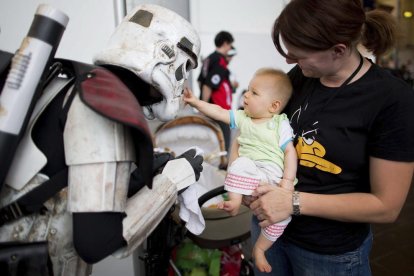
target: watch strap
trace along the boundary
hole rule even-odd
[[[300,200],[299,193],[298,191],[294,191],[292,197],[293,214],[295,216],[299,216],[301,214],[300,209]]]

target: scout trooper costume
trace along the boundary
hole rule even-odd
[[[197,60],[200,49],[200,40],[194,29],[187,21],[170,10],[154,5],[140,5],[128,14],[115,31],[105,49],[94,57],[95,66],[60,60],[63,69],[46,87],[34,110],[25,135],[20,144],[0,195],[1,214],[0,242],[22,242],[29,243],[47,241],[49,254],[52,262],[54,275],[89,275],[91,270],[91,265],[112,253],[118,257],[128,256],[144,241],[177,199],[177,184],[185,182],[184,186],[193,183],[201,170],[202,158],[192,153],[184,158],[179,158],[169,161],[166,165],[177,169],[153,176],[153,152],[151,135],[143,115],[150,119],[157,117],[162,120],[173,119],[181,107],[184,82],[188,77],[189,71],[197,66]],[[27,205],[27,194],[40,188],[40,196],[45,194],[45,182],[63,186],[33,212]],[[50,127],[49,121],[55,117],[55,127]],[[133,182],[144,184],[131,187]],[[111,240],[119,240],[118,243],[111,244]],[[63,161],[55,156],[64,156]]]

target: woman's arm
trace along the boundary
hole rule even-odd
[[[398,217],[407,196],[413,176],[414,166],[414,162],[400,162],[392,161],[370,157],[370,169],[371,193],[355,193],[331,195],[323,195],[301,192],[300,195],[300,206],[301,214],[342,221],[351,222],[380,223],[387,223],[394,222]],[[263,194],[260,198],[253,202],[250,206],[256,215],[260,215],[260,218],[264,220],[260,225],[263,227],[282,220],[292,214],[292,192],[282,188],[273,186],[260,186],[257,190],[257,194]]]

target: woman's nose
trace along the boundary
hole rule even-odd
[[[286,63],[288,64],[292,64],[297,63],[297,60],[295,59],[290,58],[286,58]]]

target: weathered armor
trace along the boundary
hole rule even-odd
[[[94,218],[96,214],[119,214],[122,219],[120,227],[123,240],[122,245],[113,252],[118,257],[125,257],[138,247],[158,224],[177,199],[177,186],[182,182],[195,182],[195,167],[185,158],[170,161],[175,169],[153,177],[152,158],[153,153],[152,140],[141,105],[147,110],[144,114],[165,120],[175,117],[182,104],[182,89],[190,70],[196,66],[200,47],[200,41],[196,32],[188,22],[170,10],[154,5],[140,5],[126,16],[115,32],[106,49],[95,57],[95,67],[70,61],[58,60],[64,66],[60,76],[55,76],[45,89],[37,103],[27,130],[19,146],[0,195],[0,206],[3,210],[2,225],[0,229],[0,242],[20,241],[24,242],[47,241],[55,275],[87,275],[91,272],[90,260],[76,248],[75,221],[76,213]],[[63,186],[42,204],[40,210],[31,211],[17,202],[53,179]],[[38,145],[36,129],[46,127],[53,118],[46,116],[55,109],[60,119],[53,120],[58,137],[53,141],[55,132],[49,134],[57,151],[51,152]],[[53,157],[63,163],[57,172],[58,178],[46,172],[57,171],[51,161]],[[138,174],[142,179],[142,184],[132,188],[131,174]],[[49,133],[39,132],[44,139]]]

